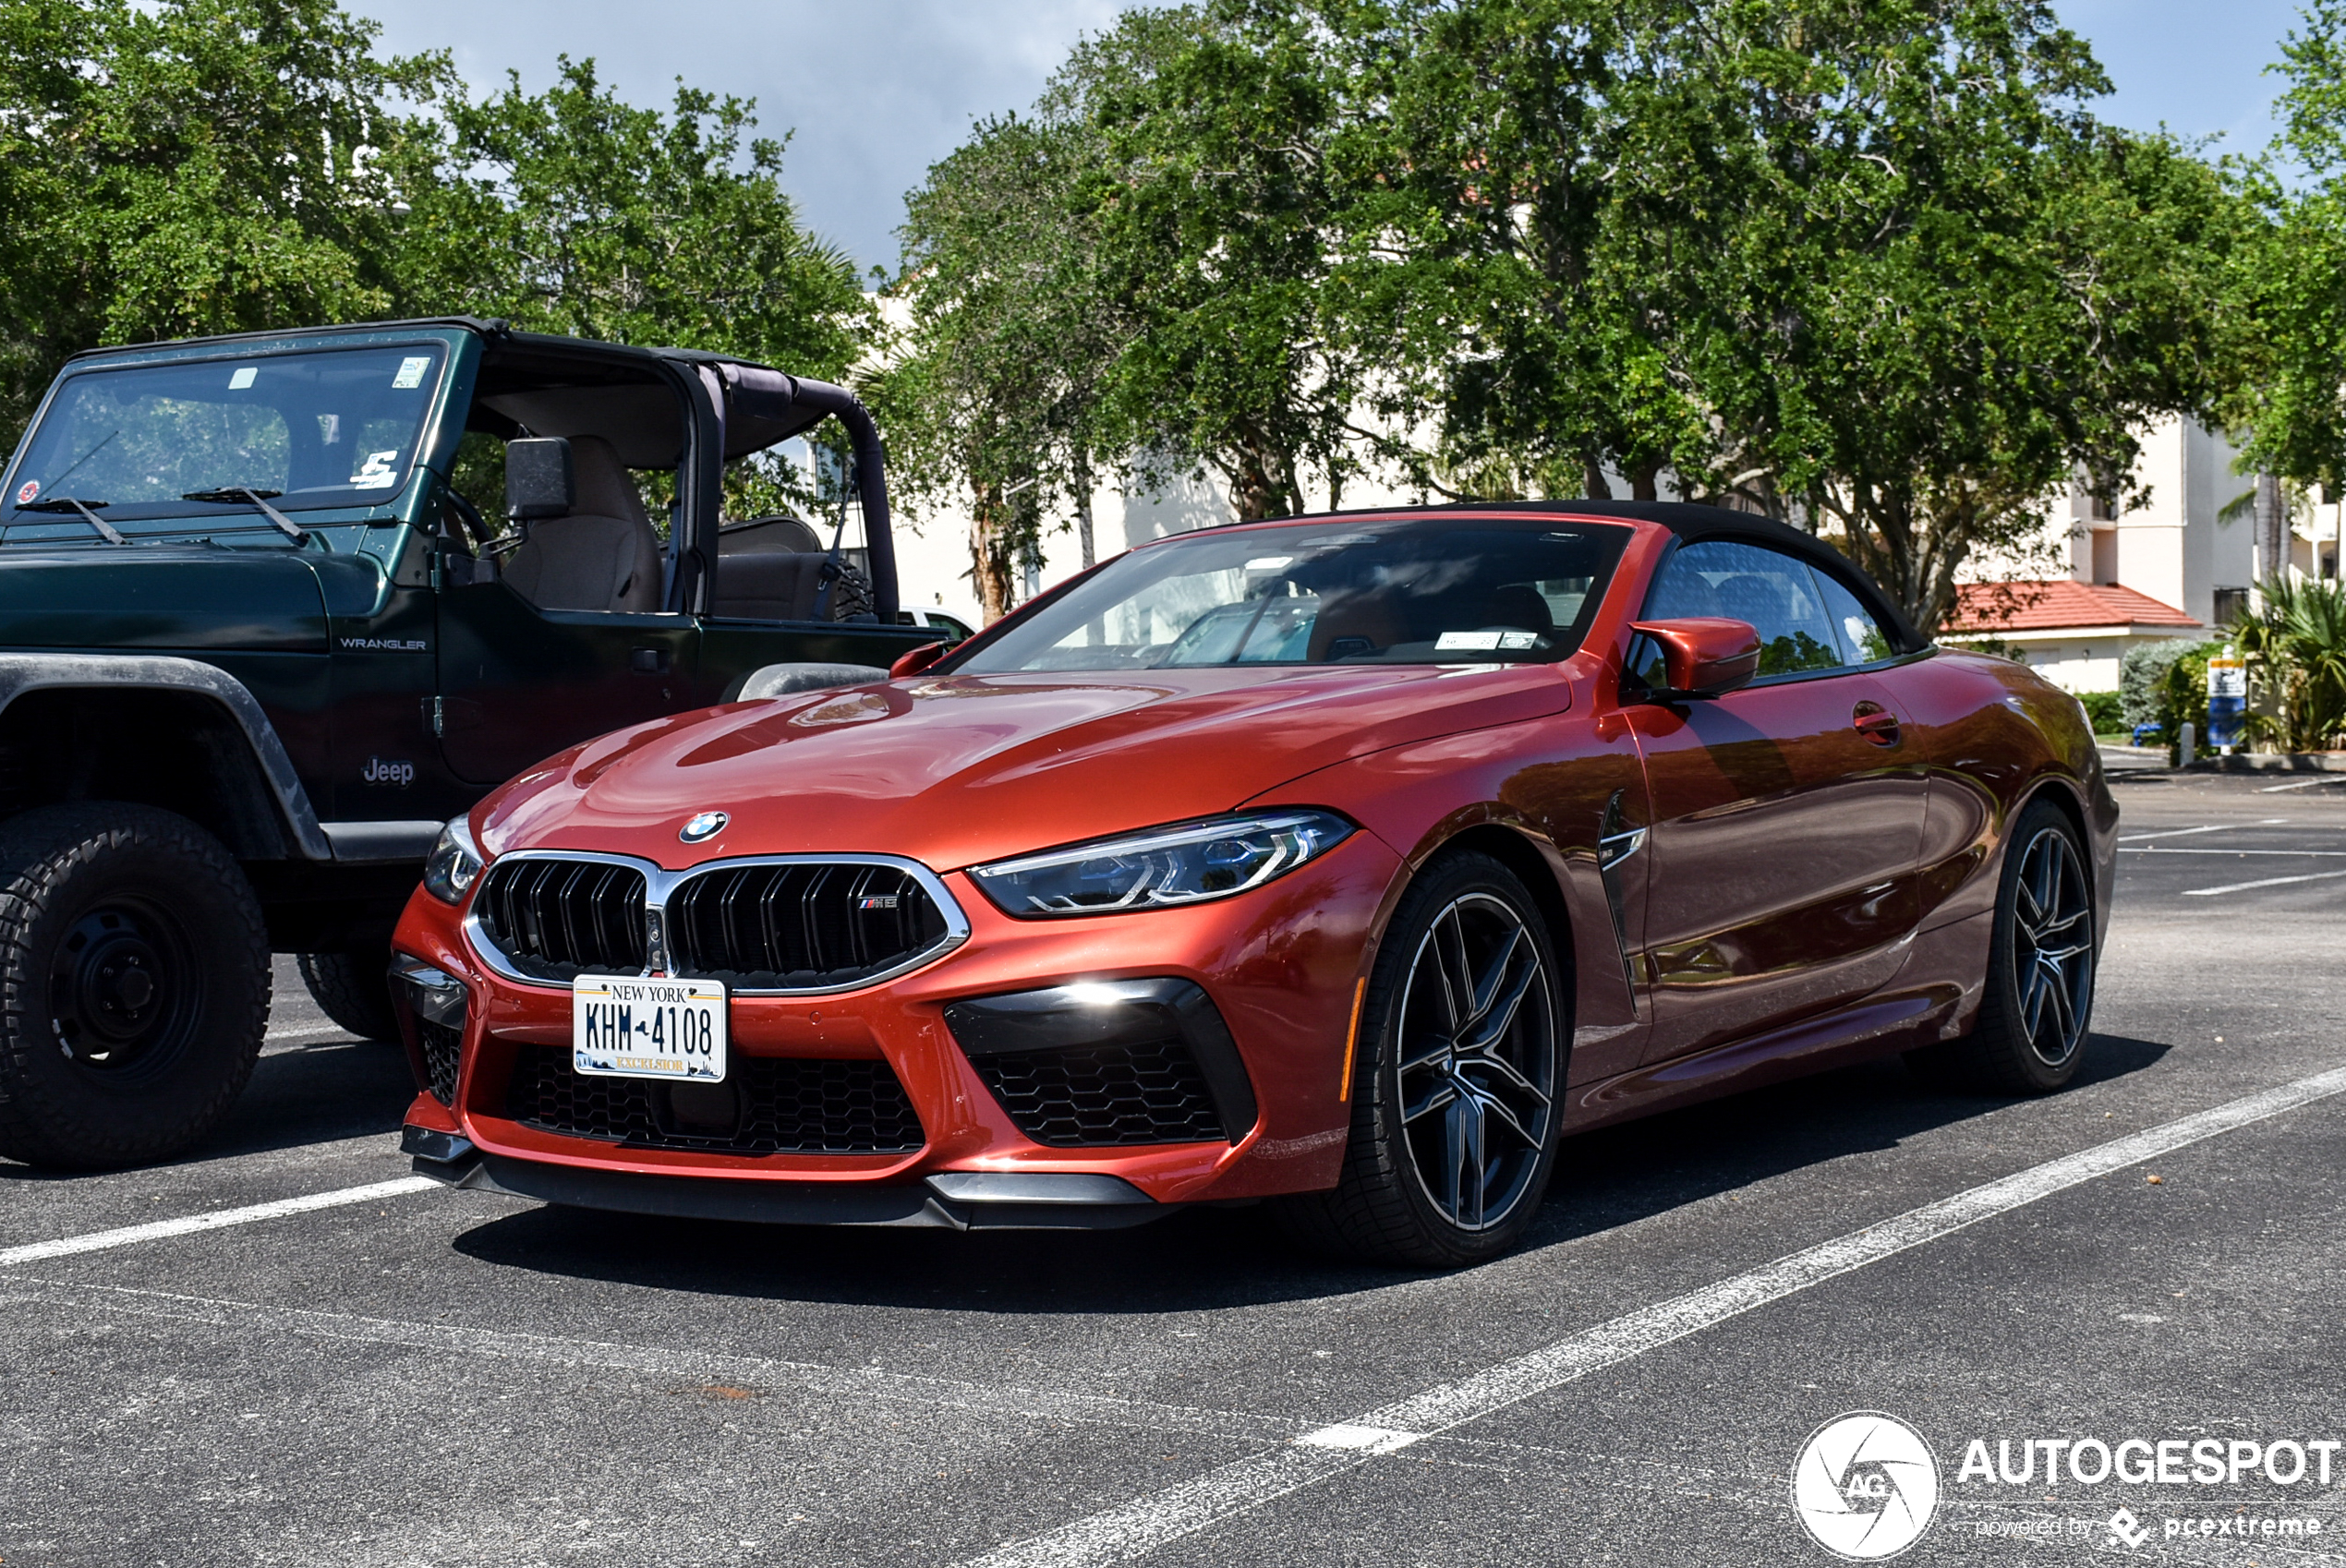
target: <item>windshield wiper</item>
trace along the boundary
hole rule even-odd
[[[184,492],[181,499],[218,504],[233,504],[241,500],[248,500],[267,516],[272,523],[297,543],[306,543],[308,537],[306,531],[269,504],[269,499],[282,495],[282,490],[256,488],[243,486],[224,486],[190,492]]]
[[[120,545],[127,542],[123,535],[96,514],[95,509],[108,506],[110,502],[101,500],[83,500],[68,497],[52,497],[18,505],[17,511],[63,513],[77,513],[111,544]]]

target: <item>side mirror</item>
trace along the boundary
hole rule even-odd
[[[1757,631],[1749,622],[1725,618],[1687,618],[1633,623],[1632,631],[1651,640],[1660,649],[1669,690],[1654,695],[1690,698],[1713,698],[1746,685],[1756,673],[1762,649]]]
[[[925,670],[940,660],[948,650],[948,644],[939,642],[916,647],[899,657],[889,667],[889,675],[891,679],[916,675]]]
[[[507,513],[511,520],[523,521],[568,515],[574,511],[575,486],[571,442],[563,438],[529,438],[508,441],[505,450]]]

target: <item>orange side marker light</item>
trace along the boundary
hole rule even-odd
[[[1362,977],[1357,983],[1348,1024],[1339,1092],[1339,1103],[1348,1103],[1351,1080],[1360,1017],[1365,995],[1366,978]]]

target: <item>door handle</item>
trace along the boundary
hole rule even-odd
[[[634,672],[640,674],[660,675],[668,673],[671,663],[668,650],[658,647],[636,647],[631,650],[631,666]]]
[[[1856,704],[1853,711],[1852,725],[1868,742],[1886,748],[1898,746],[1901,740],[1901,728],[1897,717],[1880,705],[1868,700]]]

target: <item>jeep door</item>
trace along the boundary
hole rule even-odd
[[[1814,568],[1796,557],[1742,541],[1710,539],[1680,547],[1655,582],[1643,619],[1721,614],[1752,622],[1763,642],[1760,672],[1748,686],[1718,698],[1636,706],[1628,714],[1645,762],[1651,804],[1645,964],[1655,1016],[1647,1061],[1702,1049],[1850,1003],[1890,981],[1904,958],[1918,918],[1917,874],[1927,782],[1920,757],[1904,739],[1893,693],[1863,666],[1874,649],[1848,645]]]

